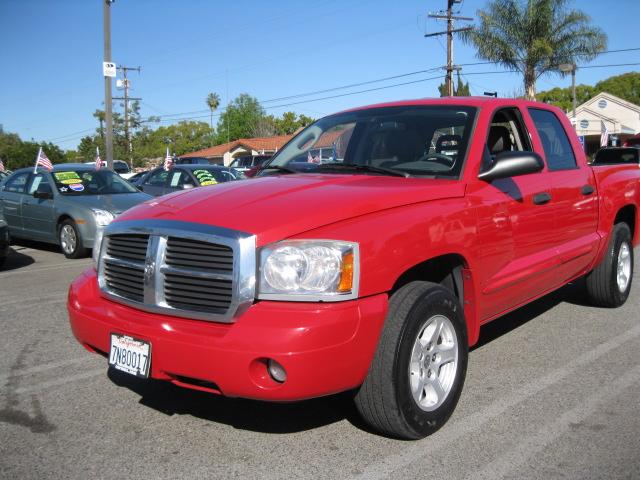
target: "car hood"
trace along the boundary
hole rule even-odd
[[[105,195],[93,195],[77,196],[73,197],[69,196],[64,197],[64,202],[75,205],[80,205],[89,208],[106,210],[115,214],[119,214],[132,207],[152,198],[150,195],[141,192],[139,193],[129,193]]]
[[[427,201],[464,196],[465,187],[461,181],[360,175],[327,175],[305,174],[274,176],[224,183],[211,187],[182,191],[155,199],[138,206],[120,217],[117,221],[149,219],[175,220],[213,225],[255,234],[258,238],[258,246],[340,221],[384,210]]]

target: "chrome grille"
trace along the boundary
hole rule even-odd
[[[174,274],[165,274],[164,287],[165,298],[167,303],[175,308],[179,308],[206,312],[223,313],[228,309],[232,299],[232,282],[229,280],[218,280],[209,278],[195,277],[191,277]]]
[[[109,260],[105,260],[103,270],[106,283],[109,289],[118,295],[141,303],[144,299],[144,266],[138,267],[120,265]]]
[[[112,235],[108,237],[107,254],[112,257],[119,258],[141,261],[143,264],[145,260],[149,239],[149,235]]]
[[[130,305],[143,310],[196,319],[230,322],[253,302],[255,294],[255,237],[244,233],[216,227],[177,221],[142,220],[113,222],[105,231],[98,270],[98,278],[102,295],[112,300]]]
[[[233,271],[233,249],[224,245],[218,245],[202,241],[182,238],[168,237],[165,258],[165,263],[170,266],[180,268],[204,270],[213,271],[211,270],[229,271]]]

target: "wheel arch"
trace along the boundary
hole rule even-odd
[[[628,225],[632,235],[632,243],[636,245],[637,239],[637,230],[636,232],[637,224],[637,211],[636,206],[632,204],[628,204],[618,210],[614,219],[613,224],[614,225],[618,223],[625,223]]]
[[[458,297],[464,312],[467,329],[468,340],[471,347],[478,341],[480,327],[476,309],[476,290],[472,273],[469,263],[463,255],[456,253],[449,253],[430,258],[412,266],[400,274],[394,283],[390,293],[392,294],[403,286],[413,281],[427,281],[440,284],[448,288]]]

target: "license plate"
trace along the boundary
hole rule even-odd
[[[109,365],[116,369],[141,378],[148,378],[151,359],[151,347],[150,343],[143,340],[133,338],[125,335],[111,334],[111,344],[109,358]]]

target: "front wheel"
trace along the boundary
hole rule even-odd
[[[634,261],[632,239],[630,228],[625,222],[614,225],[605,256],[597,267],[587,275],[586,280],[587,293],[592,304],[603,307],[618,307],[624,304],[629,295],[632,281]]]
[[[356,406],[364,420],[377,431],[396,438],[409,439],[423,438],[439,429],[448,419],[454,410],[462,390],[467,367],[468,347],[465,321],[458,299],[451,291],[437,284],[426,282],[411,282],[394,293],[390,300],[388,314],[375,356],[366,379],[355,397]]]
[[[87,255],[87,249],[82,244],[82,239],[75,223],[73,220],[68,219],[63,221],[59,230],[59,243],[66,258],[74,259],[81,258]]]

